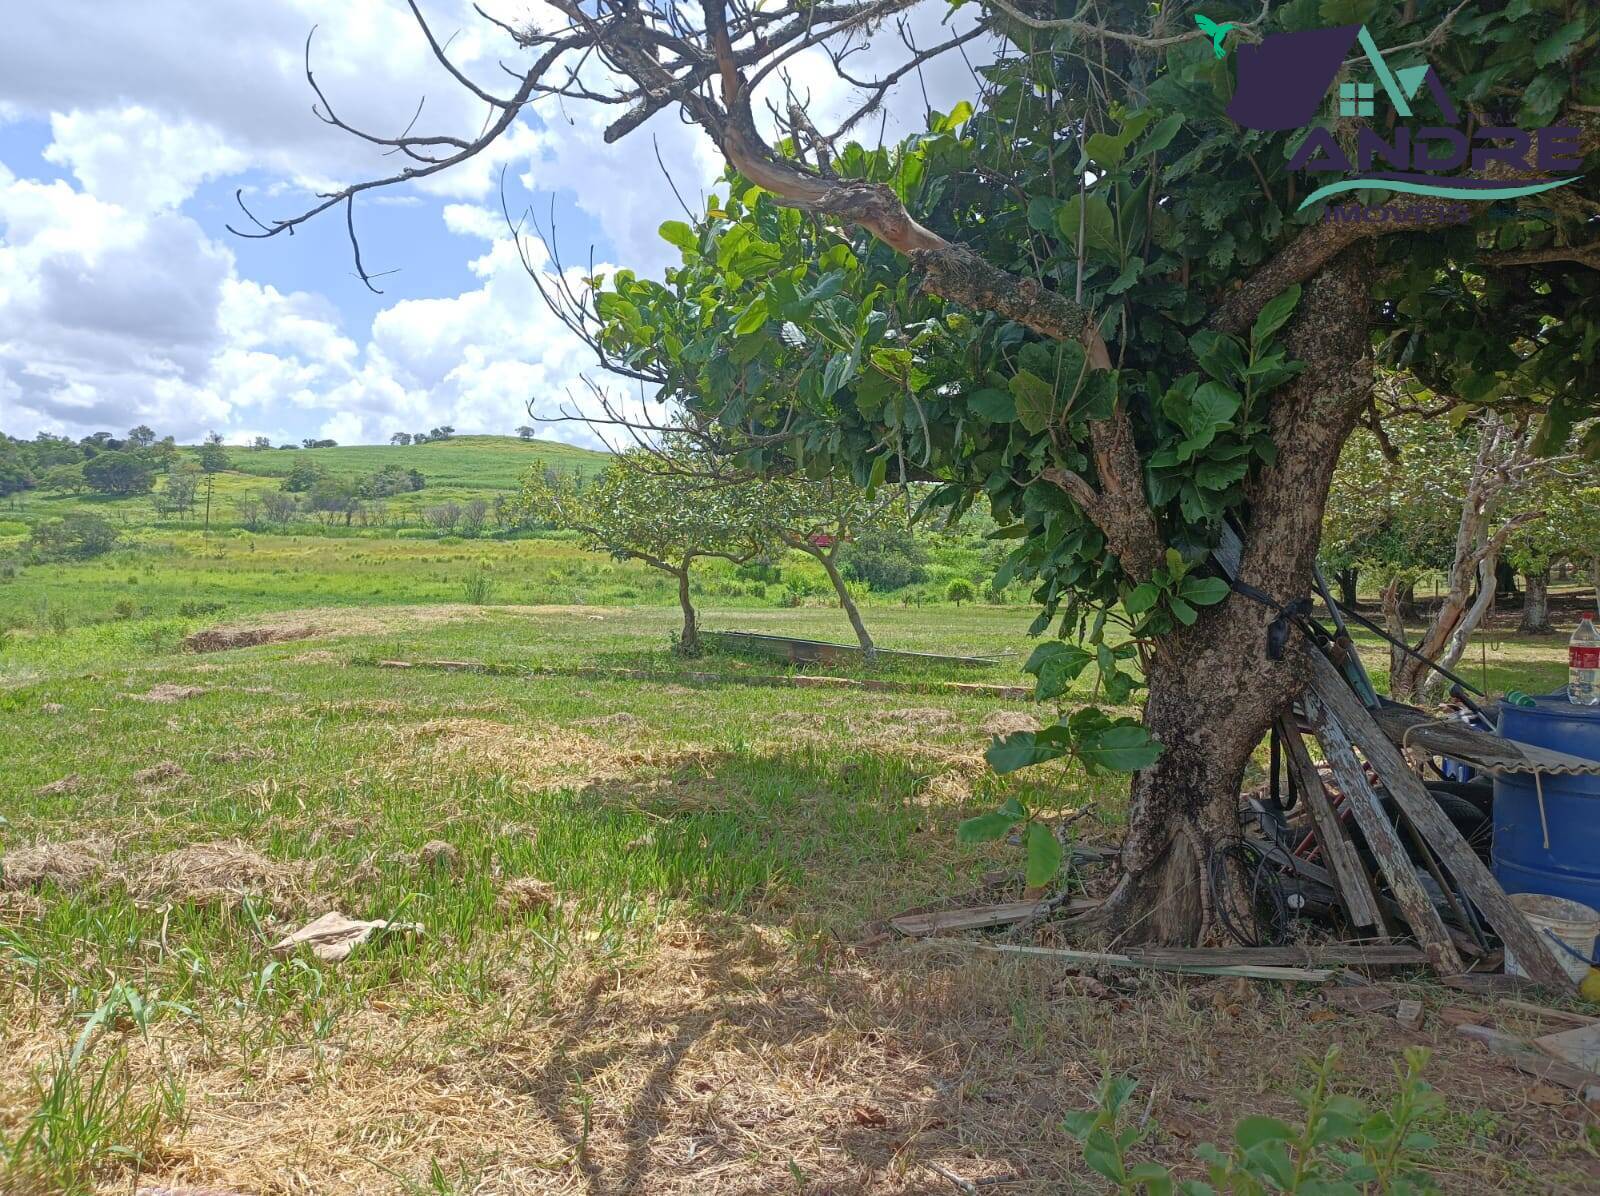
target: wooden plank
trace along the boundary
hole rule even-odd
[[[1131,948],[1125,954],[1137,961],[1226,965],[1277,965],[1311,967],[1344,966],[1408,966],[1425,964],[1428,958],[1421,950],[1408,944],[1329,944],[1321,945],[1244,948],[1181,948],[1167,947]]]
[[[1523,1040],[1486,1026],[1463,1024],[1455,1027],[1457,1032],[1478,1042],[1508,1059],[1518,1071],[1575,1091],[1585,1103],[1600,1101],[1600,1075],[1551,1057]]]
[[[1279,719],[1279,734],[1287,752],[1288,764],[1296,779],[1298,789],[1312,817],[1318,841],[1329,864],[1348,915],[1355,926],[1373,928],[1387,933],[1375,890],[1356,849],[1333,808],[1320,774],[1313,764],[1298,730],[1289,719]]]
[[[1100,902],[1092,900],[1075,900],[1059,905],[1048,900],[1011,902],[921,913],[902,914],[889,919],[889,925],[902,934],[913,937],[964,930],[988,928],[1015,923],[1058,909],[1070,916],[1086,912],[1097,907]]]
[[[1210,964],[1153,962],[1146,959],[1125,954],[1046,948],[1020,945],[986,943],[960,939],[954,939],[941,942],[973,949],[1001,953],[1040,957],[1078,965],[1140,968],[1158,971],[1271,980],[1301,981],[1311,983],[1325,983],[1336,975],[1336,969],[1311,969],[1283,966]]]
[[[1340,723],[1316,695],[1308,692],[1302,699],[1318,739],[1393,896],[1435,969],[1443,974],[1458,974],[1466,969],[1439,914],[1417,877],[1415,870],[1366,776]],[[1333,668],[1316,650],[1306,653],[1314,661]],[[1348,695],[1343,679],[1335,672],[1335,684]]]
[[[1346,685],[1340,673],[1317,651],[1308,652],[1312,687],[1320,704],[1324,702],[1352,741],[1359,746],[1408,819],[1425,840],[1466,897],[1474,903],[1530,976],[1558,991],[1570,991],[1575,984],[1544,939],[1532,927],[1405,762],[1399,752]]]
[[[1501,999],[1501,1004],[1508,1008],[1524,1014],[1545,1020],[1554,1021],[1572,1027],[1594,1026],[1600,1023],[1600,1018],[1552,1008],[1511,997]]]
[[[1587,1025],[1543,1036],[1535,1040],[1533,1045],[1547,1054],[1590,1072],[1600,1072],[1600,1025]]]

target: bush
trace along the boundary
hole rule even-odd
[[[289,473],[284,479],[281,485],[283,491],[294,493],[304,492],[313,488],[326,472],[319,464],[307,457],[296,460]]]
[[[493,592],[493,580],[489,569],[480,562],[468,574],[463,584],[463,591],[466,602],[481,606],[489,602]]]
[[[155,470],[142,456],[118,451],[106,451],[98,454],[83,465],[83,478],[89,486],[100,493],[117,494],[147,493],[154,487]]]
[[[908,530],[899,528],[865,530],[841,549],[842,571],[847,578],[865,583],[874,591],[890,591],[926,581],[928,556],[925,548]]]
[[[75,514],[44,521],[34,527],[30,537],[33,556],[38,560],[86,559],[104,554],[115,545],[119,537],[118,531],[101,516],[90,514]]]
[[[136,610],[136,604],[132,599],[124,598],[116,600],[113,609],[113,617],[119,620],[131,619]]]
[[[958,607],[963,601],[970,602],[976,599],[976,589],[968,579],[959,577],[950,580],[944,591],[945,600],[955,603]]]

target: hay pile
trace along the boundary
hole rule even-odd
[[[231,905],[247,897],[263,898],[280,907],[302,903],[317,870],[313,863],[302,861],[281,861],[268,858],[239,840],[192,844],[146,860],[125,872],[123,880],[131,894],[144,901],[175,901],[203,905]]]
[[[706,757],[703,750],[691,748],[664,748],[631,739],[624,742],[593,737],[575,730],[549,726],[524,732],[507,724],[481,718],[459,717],[430,720],[398,729],[401,752],[391,767],[399,769],[446,764],[454,770],[505,777],[515,786],[534,792],[586,787],[595,783],[631,779],[642,771],[669,768]]]
[[[121,696],[128,700],[150,703],[169,704],[210,693],[209,687],[193,685],[184,685],[164,682],[156,685],[144,693],[125,693]]]
[[[114,846],[110,839],[101,835],[57,843],[42,843],[10,850],[0,857],[0,890],[16,891],[35,889],[52,884],[65,891],[74,891],[83,887],[105,870]]]

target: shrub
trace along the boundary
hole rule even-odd
[[[130,598],[123,598],[116,601],[113,608],[113,615],[116,619],[124,620],[131,619],[136,609],[136,603]]]
[[[875,591],[892,591],[927,580],[927,551],[910,531],[902,528],[884,528],[864,531],[841,549],[842,571],[848,579],[864,582]]]
[[[468,574],[463,584],[463,591],[466,601],[471,604],[480,605],[488,603],[493,593],[493,580],[489,569],[480,562]]]
[[[963,601],[970,602],[976,599],[976,591],[971,581],[965,578],[958,577],[950,580],[944,591],[945,600],[955,603],[958,607]]]
[[[32,553],[36,560],[86,559],[104,554],[115,545],[119,537],[118,531],[104,518],[91,514],[74,514],[44,521],[34,527],[30,537]]]

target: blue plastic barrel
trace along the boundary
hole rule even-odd
[[[1495,875],[1508,893],[1540,893],[1571,899],[1600,911],[1600,775],[1572,776],[1543,774],[1537,788],[1533,774],[1505,774],[1495,778],[1493,863]],[[1530,707],[1501,706],[1498,733],[1505,738],[1600,761],[1600,707],[1570,704],[1563,694],[1538,697]],[[1543,795],[1544,818],[1540,814],[1539,788]]]

